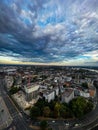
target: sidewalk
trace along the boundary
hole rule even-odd
[[[12,118],[8,110],[8,109],[5,104],[2,97],[0,97],[0,130],[1,130],[9,126],[12,122]]]

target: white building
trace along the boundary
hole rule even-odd
[[[40,85],[40,89],[47,89],[47,86],[43,85]]]
[[[4,73],[5,71],[8,75],[16,73],[16,70],[18,69],[14,68],[10,68],[8,69],[4,69]]]
[[[91,97],[90,96],[90,93],[88,92],[80,91],[80,96],[87,98]]]
[[[11,86],[12,87],[14,80],[12,76],[5,76],[5,84],[7,89],[10,90]]]
[[[59,94],[59,89],[60,88],[57,87],[53,88],[53,89],[55,93],[55,96],[58,96]]]
[[[72,79],[72,77],[66,77],[65,81],[70,82]]]
[[[14,99],[22,109],[23,110],[24,110],[29,107],[30,107],[29,101],[28,103],[25,98],[25,94],[21,91],[18,92],[12,95]]]
[[[24,86],[24,90],[26,94],[26,100],[30,101],[31,100],[34,98],[35,99],[39,98],[38,97],[38,95],[39,85],[32,84],[34,85],[30,85]]]
[[[62,93],[61,98],[61,102],[64,102],[69,103],[74,97],[74,90],[72,89],[67,89]]]
[[[55,99],[55,92],[52,90],[48,90],[43,92],[43,96],[45,99],[45,101],[46,99],[49,103],[50,101]]]

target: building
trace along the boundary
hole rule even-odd
[[[89,91],[90,97],[94,98],[96,94],[96,88],[94,87],[90,88]]]
[[[50,101],[55,99],[55,91],[51,90],[45,90],[47,91],[43,91],[43,96],[45,99],[45,101],[46,99],[49,103]]]
[[[76,89],[74,89],[74,96],[80,96],[80,90]]]
[[[70,82],[72,79],[72,77],[66,77],[65,81]]]
[[[36,99],[38,98],[39,87],[41,86],[33,84],[32,85],[28,85],[24,86],[24,90],[26,94],[26,100],[29,101],[33,99],[33,98]]]
[[[60,88],[57,87],[53,88],[53,89],[55,93],[55,96],[58,96],[59,94],[59,89]]]
[[[64,102],[69,103],[74,97],[74,90],[72,89],[64,89],[66,90],[62,93],[61,98],[61,102]]]
[[[63,86],[70,87],[71,85],[71,83],[67,81],[66,81]]]
[[[12,86],[14,82],[14,80],[12,76],[5,76],[5,85],[7,89],[7,90],[11,90],[10,89]]]
[[[89,98],[90,97],[90,93],[88,92],[80,91],[80,96],[84,97],[85,98]]]
[[[8,75],[12,74],[15,74],[17,69],[15,68],[6,68],[8,69],[4,69],[4,72],[8,74]]]

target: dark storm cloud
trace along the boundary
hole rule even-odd
[[[9,56],[13,57],[16,60],[23,61],[23,62],[27,61],[36,62],[43,62],[41,63],[48,62],[56,62],[67,61],[71,59],[75,59],[80,56],[83,55],[88,52],[88,53],[92,51],[98,50],[98,11],[97,6],[98,8],[98,1],[96,0],[78,0],[72,1],[74,0],[68,0],[70,1],[65,0],[61,2],[60,0],[53,1],[53,0],[47,1],[49,0],[41,0],[37,1],[33,0],[28,1],[22,0],[1,0],[0,3],[0,55]]]

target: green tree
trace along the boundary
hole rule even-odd
[[[54,100],[50,101],[50,103],[48,105],[51,110],[54,111],[54,106],[55,108],[56,101],[52,101]]]
[[[85,98],[81,97],[79,97],[77,98],[72,100],[69,105],[75,116],[75,117],[79,117],[78,118],[83,116],[84,115],[84,111],[86,107],[87,102]]]
[[[64,118],[72,118],[73,116],[72,112],[67,105],[61,104],[60,112],[60,116]]]
[[[43,99],[39,99],[37,102],[36,104],[35,102],[35,106],[41,109],[40,110],[41,115],[42,115],[44,107],[45,107],[45,101]]]
[[[10,92],[10,94],[14,94],[18,92],[19,90],[19,88],[15,87],[11,87]]]
[[[45,129],[49,126],[48,125],[47,121],[44,120],[40,122],[40,126],[41,130],[47,130]]]
[[[58,102],[57,101],[54,107],[54,111],[55,117],[60,117],[60,114],[61,104]]]
[[[66,118],[67,110],[66,106],[62,105],[61,104],[60,111],[60,116],[64,118]]]
[[[48,128],[48,130],[54,130],[52,128]]]
[[[85,114],[90,112],[91,110],[92,112],[93,107],[93,103],[90,101],[88,101],[86,105],[86,107],[84,111]]]
[[[49,117],[50,113],[51,112],[49,107],[47,106],[46,107],[45,106],[43,110],[43,114],[45,117]]]
[[[40,116],[40,108],[39,108],[35,106],[33,106],[30,110],[30,117],[33,119],[37,118],[36,117]]]
[[[88,89],[88,86],[87,82],[83,82],[85,83],[82,83],[82,87],[86,89]]]

